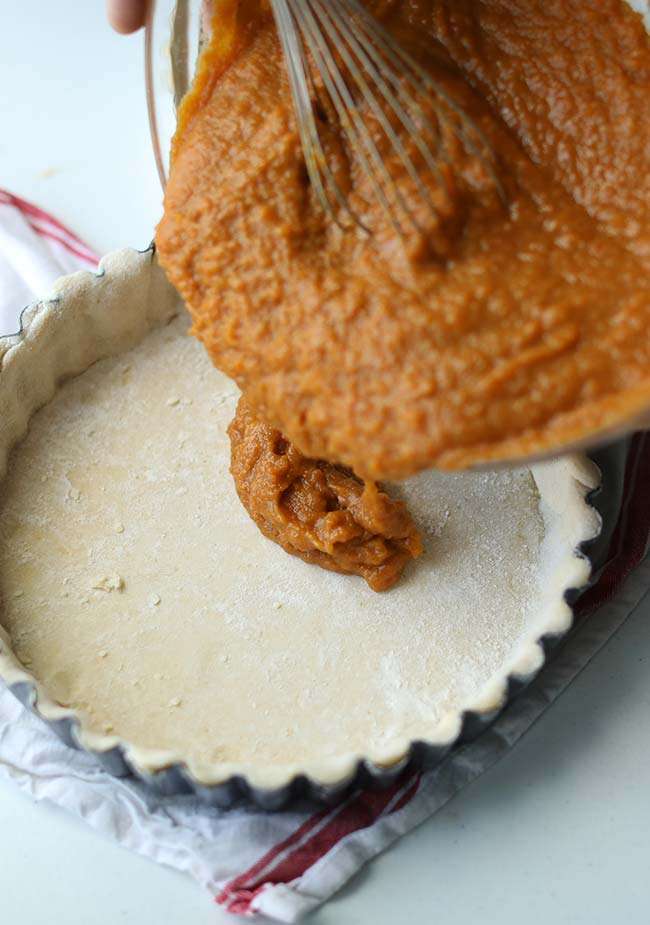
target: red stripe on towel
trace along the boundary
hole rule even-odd
[[[76,256],[92,264],[96,264],[99,258],[78,236],[53,216],[26,200],[0,188],[0,202],[14,207],[23,214],[35,232],[42,236],[56,241]]]
[[[252,902],[268,885],[290,882],[304,875],[306,871],[349,835],[372,825],[383,815],[389,815],[400,810],[413,798],[419,786],[420,774],[408,773],[387,789],[378,792],[362,791],[336,809],[319,812],[313,816],[291,836],[273,849],[248,870],[229,882],[216,900],[230,912],[241,916],[253,913]],[[306,828],[313,833],[303,838]],[[286,851],[287,845],[293,845],[293,849]]]

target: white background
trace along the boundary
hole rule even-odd
[[[314,925],[376,925],[408,923],[530,925],[607,925],[650,921],[650,608],[647,602],[506,759],[466,790],[433,819],[386,854],[313,919]],[[122,39],[105,28],[100,0],[43,0],[39,2],[0,0],[0,184],[55,213],[100,253],[125,244],[142,247],[150,241],[160,210],[160,195],[149,145],[142,76],[142,37]],[[3,924],[128,925],[206,925],[228,919],[192,881],[134,856],[93,833],[55,808],[33,804],[7,784],[0,786],[0,919]]]

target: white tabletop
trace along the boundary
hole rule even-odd
[[[314,925],[371,925],[418,923],[562,925],[609,925],[617,921],[641,923],[650,919],[650,598],[646,600],[618,634],[511,753],[431,820],[364,871],[341,895],[313,918]],[[145,246],[160,212],[160,195],[148,140],[142,76],[142,39],[114,37],[104,25],[102,3],[73,0],[12,4],[0,31],[0,184],[52,211],[100,252],[124,245]],[[9,784],[0,785],[0,916],[4,924],[163,925],[217,923],[228,919],[193,882],[107,842],[57,809],[32,803]]]

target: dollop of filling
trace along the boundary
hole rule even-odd
[[[362,482],[350,470],[324,461],[307,458],[279,432],[258,415],[243,397],[229,429],[231,445],[231,470],[238,494],[244,506],[263,534],[283,547],[287,552],[332,571],[362,576],[374,591],[384,591],[393,586],[409,561],[422,553],[421,537],[406,507],[401,501],[393,499],[374,482]]]

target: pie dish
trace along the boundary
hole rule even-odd
[[[227,426],[238,395],[236,387],[213,367],[199,344],[185,335],[189,321],[151,252],[120,251],[103,259],[99,274],[79,273],[59,281],[51,298],[25,310],[20,333],[0,342],[0,454],[3,484],[0,499],[0,676],[70,743],[90,750],[115,774],[133,773],[165,792],[194,791],[222,805],[245,793],[272,809],[299,793],[335,801],[353,784],[388,783],[410,763],[434,763],[460,739],[484,729],[514,691],[535,676],[545,659],[544,640],[561,638],[573,621],[570,601],[590,580],[591,564],[582,547],[598,535],[602,522],[589,497],[600,481],[598,469],[587,457],[573,456],[518,470],[423,474],[391,488],[405,497],[425,537],[426,552],[398,588],[376,596],[361,580],[326,572],[290,557],[259,534],[239,504],[228,473]]]

